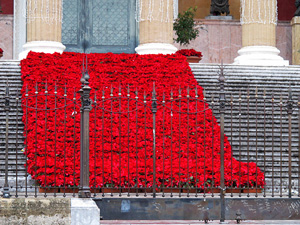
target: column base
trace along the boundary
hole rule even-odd
[[[246,46],[248,47],[244,47],[238,51],[239,55],[239,56],[235,59],[233,64],[238,65],[248,65],[267,66],[286,66],[290,65],[288,60],[284,60],[283,58],[279,56],[280,51],[275,47],[269,46]]]
[[[135,50],[137,53],[138,54],[142,55],[147,54],[174,54],[177,50],[177,49],[174,45],[165,43],[148,43],[146,44],[142,44],[138,46]]]
[[[33,41],[31,42],[27,42],[27,43],[23,45],[23,53],[22,51],[19,55],[19,60],[21,60],[27,57],[27,56],[30,51],[37,52],[49,53],[51,54],[57,52],[62,54],[66,47],[61,43],[60,42],[48,41]]]

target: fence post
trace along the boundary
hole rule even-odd
[[[220,181],[220,190],[221,210],[221,216],[220,221],[221,223],[225,222],[225,189],[224,168],[224,124],[225,104],[225,100],[226,102],[225,95],[224,86],[225,80],[224,73],[224,69],[223,64],[220,68],[219,81],[220,88],[219,99],[220,123],[220,172],[220,176],[221,174]]]
[[[82,87],[79,92],[81,96],[81,108],[80,113],[81,111],[80,128],[80,178],[79,195],[78,193],[79,198],[91,198],[91,193],[89,185],[89,129],[89,116],[91,109],[91,104],[90,93],[91,89],[89,86],[89,76],[87,68],[87,57],[86,59],[86,69],[83,64],[83,75],[81,79]]]
[[[287,105],[288,120],[289,134],[288,139],[289,139],[288,143],[289,147],[288,152],[289,150],[289,173],[288,171],[289,176],[288,193],[288,197],[291,198],[292,194],[292,119],[293,105],[292,96],[291,85],[289,88],[289,93]]]
[[[153,85],[152,101],[152,105],[153,121],[153,198],[156,198],[156,120],[157,104],[156,93],[155,86],[155,82]]]
[[[10,109],[9,90],[8,83],[7,81],[6,87],[5,104],[4,109],[6,113],[6,140],[5,138],[6,144],[5,161],[5,181],[3,191],[3,198],[10,198],[11,195],[10,194],[8,180],[8,129],[9,123],[8,125],[9,120],[9,116],[8,114]],[[17,165],[16,166],[17,168]]]

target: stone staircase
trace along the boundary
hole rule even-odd
[[[256,162],[259,166],[266,174],[268,184],[273,184],[277,189],[282,188],[286,188],[288,180],[288,120],[286,107],[288,96],[288,91],[290,84],[292,91],[292,97],[294,104],[292,119],[292,180],[294,189],[298,188],[299,170],[299,137],[298,108],[297,104],[300,93],[300,67],[296,66],[282,67],[263,67],[241,66],[225,65],[224,71],[226,80],[225,87],[227,103],[225,117],[225,132],[232,146],[234,157],[239,160]],[[11,182],[14,183],[15,176],[17,170],[18,176],[25,178],[25,158],[22,151],[24,139],[23,135],[22,112],[21,107],[16,108],[16,98],[22,87],[22,81],[21,83],[19,61],[0,61],[0,136],[0,161],[0,186],[2,186],[5,172],[5,131],[6,127],[5,118],[4,102],[6,83],[7,81],[9,85],[11,105],[9,113],[9,133],[8,137],[9,143],[8,147],[9,153],[8,171]],[[214,97],[214,106],[211,105],[217,118],[219,118],[218,105],[219,85],[218,81],[219,65],[209,64],[190,64],[192,70],[199,84],[205,89],[206,93],[207,102],[211,103]],[[271,99],[274,93],[274,102],[273,107]],[[280,99],[282,95],[282,106],[279,105]],[[263,97],[264,89],[266,94],[265,101]],[[231,111],[231,97],[233,101],[233,106]],[[249,101],[246,95],[249,89]],[[240,94],[242,100],[240,105],[239,98]],[[256,87],[258,97],[256,101]],[[265,110],[261,107],[265,105]],[[18,123],[18,131],[16,128]]]
[[[15,184],[15,178],[17,173],[19,179],[19,186],[25,178],[25,170],[24,165],[26,161],[22,150],[24,147],[24,141],[23,132],[24,126],[22,122],[22,107],[16,107],[16,99],[19,94],[22,87],[22,82],[21,82],[19,61],[0,61],[0,162],[0,184],[2,187],[5,173],[5,169],[6,135],[6,112],[4,108],[5,102],[5,94],[7,82],[9,86],[10,106],[9,114],[8,139],[8,166],[9,184]]]
[[[239,160],[257,162],[259,166],[266,173],[267,183],[275,185],[275,189],[286,188],[288,183],[288,151],[289,147],[288,136],[288,126],[287,103],[289,91],[289,87],[291,87],[293,104],[292,123],[292,181],[294,189],[298,189],[299,171],[299,128],[298,115],[299,111],[297,103],[300,96],[300,66],[278,67],[264,67],[242,66],[224,65],[226,101],[227,100],[225,119],[225,132],[228,137],[232,147],[234,157]],[[206,91],[207,102],[211,104],[214,97],[214,105],[213,110],[217,118],[219,118],[218,104],[219,92],[219,88],[218,75],[220,71],[219,65],[209,64],[189,64],[198,82]],[[282,98],[282,105],[280,105],[280,98]],[[274,97],[274,102],[272,105],[272,97]]]

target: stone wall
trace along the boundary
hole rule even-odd
[[[2,48],[4,52],[3,51],[3,56],[0,60],[11,59],[13,58],[13,15],[6,15],[0,14],[0,48]]]
[[[0,201],[0,224],[5,225],[21,225],[25,224],[36,225],[48,225],[55,224],[60,225],[71,224],[71,199],[63,198],[33,198],[35,199],[30,198],[26,199],[22,198],[12,199],[6,199],[2,198]]]
[[[199,63],[220,63],[222,62],[231,64],[238,55],[238,50],[242,48],[242,28],[239,20],[234,20],[227,21],[215,20],[198,20],[196,21],[199,32],[199,37],[195,40],[191,42],[189,46],[180,46],[176,43],[176,47],[181,48],[192,48],[203,53],[203,58]],[[286,60],[289,60],[290,64],[292,64],[292,30],[291,26],[289,22],[279,22],[276,32],[277,32],[276,38],[277,44],[276,42],[277,48],[281,51],[280,55]]]

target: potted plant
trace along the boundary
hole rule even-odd
[[[3,55],[3,51],[1,47],[0,50],[0,59]]]
[[[174,23],[173,28],[177,37],[178,38],[174,39],[176,42],[183,46],[187,46],[192,40],[196,39],[199,34],[199,30],[195,27],[194,18],[195,13],[197,9],[197,7],[194,8],[190,7],[187,11],[178,14],[178,18],[176,19]],[[194,62],[199,62],[200,59],[201,61],[202,56],[201,52],[198,52],[192,49],[183,49],[176,52],[179,54],[185,55],[187,58],[188,62],[191,62],[190,59]]]

